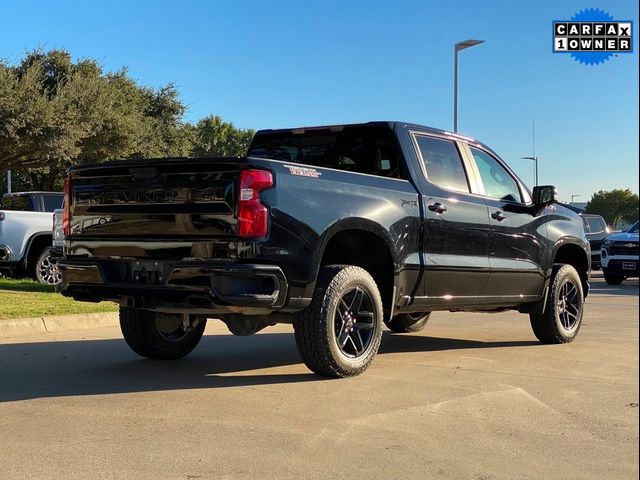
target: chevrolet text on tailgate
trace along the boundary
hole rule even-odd
[[[494,151],[473,139],[417,125],[395,122],[372,122],[368,124],[258,131],[245,158],[159,159],[119,161],[73,168],[66,182],[63,224],[65,232],[62,294],[83,301],[111,300],[119,303],[121,329],[127,343],[136,353],[149,358],[176,359],[189,353],[200,341],[208,318],[220,318],[235,335],[249,335],[276,323],[293,323],[297,347],[306,365],[317,374],[338,377],[358,375],[370,365],[380,345],[383,324],[395,332],[417,332],[426,326],[431,311],[487,311],[517,310],[529,314],[534,334],[543,344],[572,342],[580,329],[590,270],[590,250],[580,217],[557,204],[554,186],[536,187],[531,193]]]

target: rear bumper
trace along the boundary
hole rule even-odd
[[[59,289],[62,294],[83,301],[99,301],[108,300],[117,302],[124,306],[162,311],[189,311],[195,313],[223,314],[227,313],[266,314],[275,311],[297,311],[307,305],[287,305],[288,282],[281,268],[275,265],[196,262],[129,261],[111,260],[65,260],[60,261],[63,279]]]
[[[11,249],[8,245],[4,244],[0,244],[0,273],[10,276],[13,276],[15,271],[19,270],[23,263],[19,261],[13,261],[12,257],[13,253]]]
[[[23,266],[21,262],[6,262],[0,261],[0,273],[11,277],[21,270],[22,266]]]

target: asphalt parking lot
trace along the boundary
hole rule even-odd
[[[220,322],[211,321],[202,343],[190,357],[174,363],[152,362],[135,357],[114,328],[0,338],[0,477],[5,478],[268,479],[291,478],[361,479],[426,478],[514,479],[519,478],[638,478],[638,281],[633,279],[618,287],[609,287],[597,273],[578,340],[569,345],[543,346],[535,341],[526,316],[511,313],[489,314],[436,313],[423,333],[408,335],[385,333],[380,353],[365,375],[348,380],[324,380],[309,373],[298,358],[290,326],[277,326],[252,337],[232,337]]]

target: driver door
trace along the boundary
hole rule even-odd
[[[543,268],[546,251],[544,236],[546,225],[544,216],[534,216],[528,192],[523,188],[516,178],[501,161],[487,151],[477,147],[468,145],[471,160],[475,166],[481,192],[489,209],[489,256],[490,274],[483,294],[487,296],[524,298],[537,297],[544,287],[545,273]]]

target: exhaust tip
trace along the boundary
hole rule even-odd
[[[11,249],[7,246],[3,245],[1,246],[0,247],[0,261],[8,261],[11,255]]]

